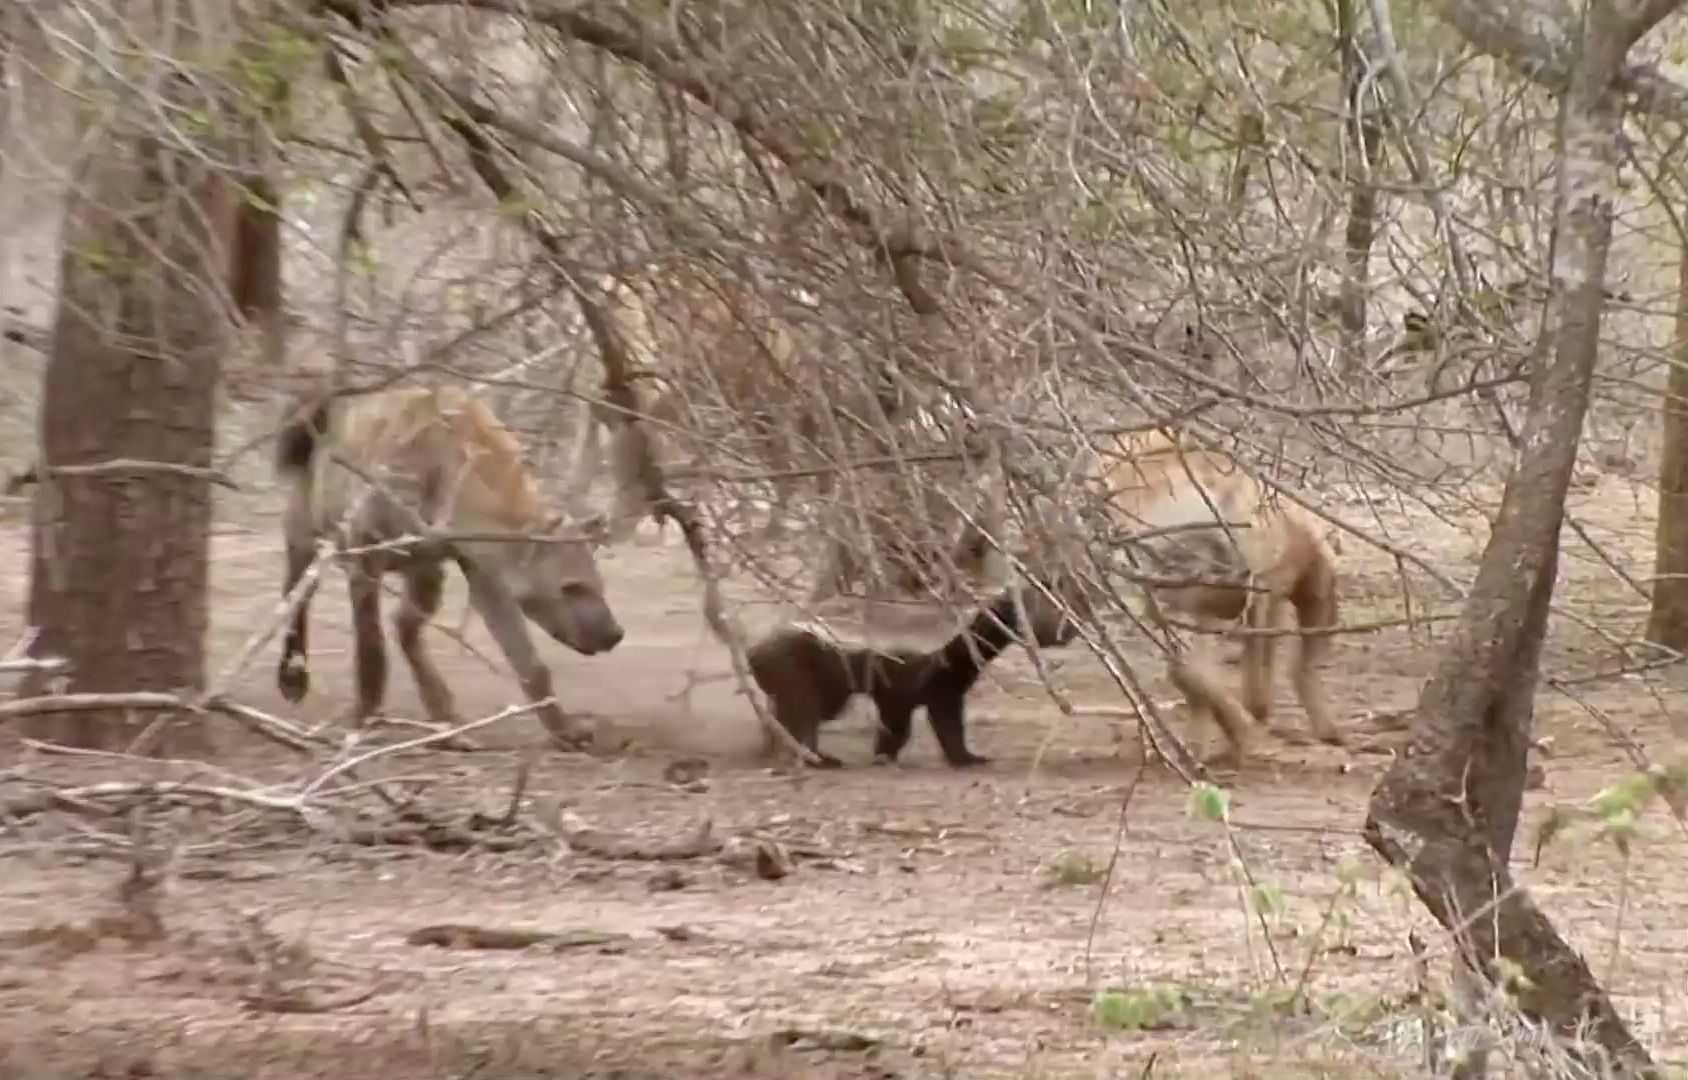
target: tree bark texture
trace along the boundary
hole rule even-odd
[[[1655,532],[1655,563],[1650,612],[1645,639],[1678,651],[1688,648],[1688,237],[1684,237],[1681,255],[1676,312],[1676,333],[1663,408],[1663,435],[1659,465],[1659,494]]]
[[[1525,892],[1514,887],[1508,864],[1521,806],[1540,656],[1557,567],[1559,531],[1595,366],[1624,104],[1615,87],[1630,41],[1611,4],[1595,1],[1589,11],[1582,51],[1561,105],[1561,146],[1554,260],[1555,322],[1538,349],[1527,414],[1512,473],[1465,612],[1440,668],[1422,690],[1412,744],[1374,790],[1365,827],[1366,839],[1381,856],[1407,873],[1418,896],[1491,980],[1497,955],[1520,965],[1530,982],[1516,994],[1521,1009],[1588,1054],[1607,1058],[1616,1075],[1649,1075],[1653,1063],[1616,1012],[1587,966]]]
[[[108,139],[78,171],[68,197],[59,281],[59,299],[41,404],[41,466],[33,510],[29,620],[38,632],[34,654],[66,658],[69,673],[35,679],[23,688],[27,695],[58,688],[76,692],[197,691],[204,683],[212,461],[219,360],[228,340],[225,294],[235,204],[227,181],[187,147],[151,133],[142,105],[119,106]],[[36,736],[81,747],[128,747],[158,714],[137,717],[84,712],[49,715],[34,724]],[[139,750],[176,754],[204,752],[206,734],[197,718],[169,718]],[[187,97],[191,90],[175,76],[164,75],[165,92]]]

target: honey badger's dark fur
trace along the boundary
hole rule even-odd
[[[826,768],[841,767],[840,760],[818,750],[818,727],[837,718],[852,697],[866,693],[874,702],[880,721],[875,741],[875,760],[893,762],[911,737],[914,711],[923,707],[947,763],[958,769],[990,760],[967,749],[965,734],[965,699],[985,668],[1014,640],[1019,623],[1015,592],[1010,589],[974,616],[969,626],[935,651],[851,647],[828,641],[807,628],[784,627],[767,636],[749,650],[746,658],[756,683],[769,698],[779,723]],[[1020,593],[1037,643],[1044,648],[1065,645],[1077,632],[1060,609],[1035,589]]]
[[[884,729],[900,724],[905,742],[914,710],[924,703],[919,696],[926,672],[927,653],[910,649],[881,650],[846,646],[826,640],[805,627],[781,627],[747,651],[747,663],[756,682],[769,699],[777,721],[826,768],[839,768],[843,762],[817,748],[818,727],[837,718],[854,695],[867,694],[874,702]]]

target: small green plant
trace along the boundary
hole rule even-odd
[[[1505,957],[1498,957],[1497,966],[1503,987],[1509,994],[1516,995],[1533,989],[1535,985],[1521,965]]]
[[[1093,999],[1093,1015],[1100,1026],[1110,1031],[1153,1030],[1179,1026],[1187,1020],[1185,1010],[1190,997],[1182,987],[1156,984],[1141,989],[1097,989]]]
[[[1093,858],[1088,852],[1070,851],[1061,854],[1048,868],[1048,884],[1053,887],[1092,885],[1102,881],[1106,873],[1106,865]]]
[[[121,252],[95,239],[73,249],[72,256],[75,264],[82,272],[115,280],[126,280],[132,268],[131,260]]]
[[[1281,985],[1275,985],[1260,990],[1251,997],[1250,1006],[1255,1013],[1278,1017],[1287,1017],[1305,1014],[1310,1011],[1310,1003],[1302,992],[1300,988]]]
[[[1379,996],[1363,996],[1357,997],[1341,992],[1335,992],[1325,997],[1320,1003],[1321,1012],[1337,1025],[1352,1030],[1361,1030],[1387,1019],[1399,1006]]]
[[[1275,920],[1285,912],[1285,903],[1282,891],[1278,886],[1270,883],[1255,883],[1250,890],[1250,903],[1259,915],[1269,920]]]
[[[1581,807],[1551,806],[1536,829],[1536,857],[1549,845],[1569,833],[1573,824],[1592,821],[1596,834],[1611,842],[1620,853],[1627,856],[1639,830],[1640,818],[1653,803],[1661,799],[1674,802],[1688,786],[1688,757],[1679,757],[1630,774],[1596,793]]]
[[[372,247],[360,240],[354,239],[347,247],[346,265],[349,271],[354,274],[364,275],[373,274],[378,267],[378,259]]]

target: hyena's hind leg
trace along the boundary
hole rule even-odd
[[[1284,601],[1278,594],[1261,592],[1251,596],[1242,621],[1242,698],[1245,709],[1258,724],[1270,727],[1275,662],[1278,639],[1274,632],[1280,625]],[[1286,734],[1273,726],[1274,731],[1281,735]]]
[[[430,720],[437,724],[454,727],[460,722],[451,691],[439,672],[423,639],[424,628],[438,611],[442,600],[445,574],[443,564],[435,563],[410,570],[405,575],[405,595],[393,619],[395,633],[416,682],[420,699]]]
[[[277,670],[277,686],[284,699],[293,705],[301,702],[309,690],[308,651],[309,610],[319,579],[314,577],[295,609],[283,634],[281,654]],[[282,592],[284,596],[292,593],[314,561],[315,553],[312,546],[289,536],[286,542],[286,562]]]
[[[1311,630],[1332,629],[1338,625],[1337,577],[1332,558],[1315,558],[1290,597],[1301,633],[1294,677],[1295,689],[1315,736],[1328,745],[1342,746],[1344,738],[1331,713],[1321,670],[1331,651],[1334,639],[1331,633],[1307,633]]]
[[[1202,727],[1204,721],[1212,721],[1222,732],[1225,748],[1206,757],[1208,765],[1223,768],[1239,768],[1251,754],[1253,741],[1250,717],[1240,701],[1228,688],[1208,657],[1200,655],[1202,645],[1193,642],[1189,649],[1174,652],[1169,661],[1168,677],[1184,698],[1189,710],[1192,733]]]

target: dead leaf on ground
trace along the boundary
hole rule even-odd
[[[771,840],[736,835],[725,844],[719,858],[723,863],[752,871],[763,880],[777,880],[789,875],[794,869],[792,857],[783,845]]]

